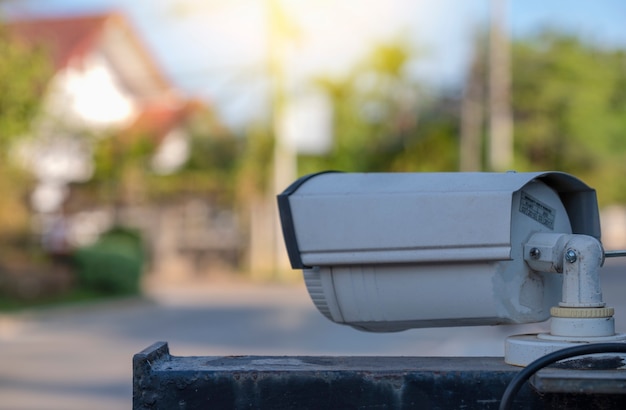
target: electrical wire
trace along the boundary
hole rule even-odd
[[[593,343],[591,344],[580,345],[556,351],[541,357],[532,362],[515,376],[504,391],[500,404],[499,410],[508,410],[513,402],[513,398],[529,378],[543,368],[562,360],[579,356],[603,353],[626,353],[626,343]]]
[[[612,250],[610,251],[605,251],[604,255],[606,258],[621,257],[626,257],[626,250]]]

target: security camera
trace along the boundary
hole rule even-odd
[[[414,328],[531,323],[545,321],[555,314],[582,314],[567,309],[605,309],[597,281],[574,290],[580,277],[595,276],[582,271],[598,269],[604,259],[600,241],[600,221],[595,190],[571,175],[558,172],[520,173],[357,173],[325,172],[300,178],[277,197],[285,244],[292,267],[303,270],[306,286],[316,308],[330,320],[366,331],[391,332]],[[571,267],[567,261],[579,257],[574,278],[563,274]],[[568,318],[561,321],[562,333],[579,326]],[[579,267],[582,260],[599,266]],[[588,248],[598,260],[585,256]],[[595,332],[607,336],[611,328]],[[563,301],[564,294],[571,294],[567,303]]]

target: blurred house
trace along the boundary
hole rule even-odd
[[[8,31],[16,40],[30,46],[41,48],[48,53],[54,70],[43,95],[44,103],[42,113],[33,125],[31,133],[16,150],[19,157],[39,180],[31,199],[33,208],[41,215],[45,232],[46,219],[58,216],[67,197],[69,185],[90,180],[94,172],[94,151],[97,143],[114,137],[117,151],[129,150],[140,138],[154,145],[148,162],[155,174],[171,174],[184,165],[190,153],[189,122],[211,111],[203,102],[188,99],[174,89],[126,18],[118,12],[94,15],[40,18],[14,21],[7,25]],[[175,255],[181,233],[179,210],[191,210],[204,216],[200,219],[206,225],[196,225],[197,230],[210,230],[212,208],[208,203],[201,207],[175,203],[175,209],[165,210],[161,207],[145,205],[138,213],[136,204],[126,203],[125,209],[91,208],[73,210],[73,241],[80,245],[88,242],[113,223],[114,217],[126,216],[126,222],[146,229],[155,243],[160,243],[160,253]],[[215,129],[215,134],[224,133],[219,124],[214,121],[207,126]],[[161,221],[161,217],[173,220]]]
[[[116,13],[98,15],[43,18],[15,21],[8,25],[9,32],[18,40],[28,45],[42,49],[48,54],[53,67],[53,74],[43,95],[44,107],[37,123],[33,125],[32,138],[20,150],[21,156],[41,182],[33,195],[33,207],[44,212],[57,209],[64,196],[64,188],[67,183],[89,179],[93,169],[91,156],[93,148],[91,138],[79,138],[109,135],[129,127],[149,107],[155,104],[170,105],[172,110],[182,109],[186,102],[178,95],[162,73],[124,16]]]

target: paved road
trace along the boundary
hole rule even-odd
[[[132,355],[158,340],[168,341],[173,355],[226,355],[241,354],[264,355],[467,355],[501,356],[503,352],[503,338],[509,334],[530,332],[544,329],[545,325],[442,329],[422,329],[392,334],[368,334],[334,324],[322,317],[313,307],[303,285],[288,285],[256,286],[244,283],[215,283],[202,285],[152,289],[146,298],[9,315],[0,315],[0,409],[22,410],[41,409],[118,409],[131,407],[132,385],[131,361]],[[626,331],[626,266],[610,261],[602,274],[602,283],[606,302],[617,308],[617,330]]]

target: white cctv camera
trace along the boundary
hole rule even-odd
[[[557,172],[532,173],[351,173],[327,172],[300,178],[278,196],[279,212],[288,253],[293,269],[303,269],[307,289],[318,310],[332,321],[368,331],[381,332],[398,331],[412,328],[540,322],[549,319],[556,306],[572,315],[584,314],[566,309],[604,308],[597,280],[579,292],[576,279],[564,279],[569,251],[579,252],[578,241],[598,248],[597,269],[602,263],[604,254],[600,242],[600,222],[595,191],[573,176]],[[611,333],[607,328],[593,332],[595,336]],[[560,323],[566,328],[579,325]],[[594,258],[582,257],[588,264]],[[564,292],[571,296],[564,302]]]

